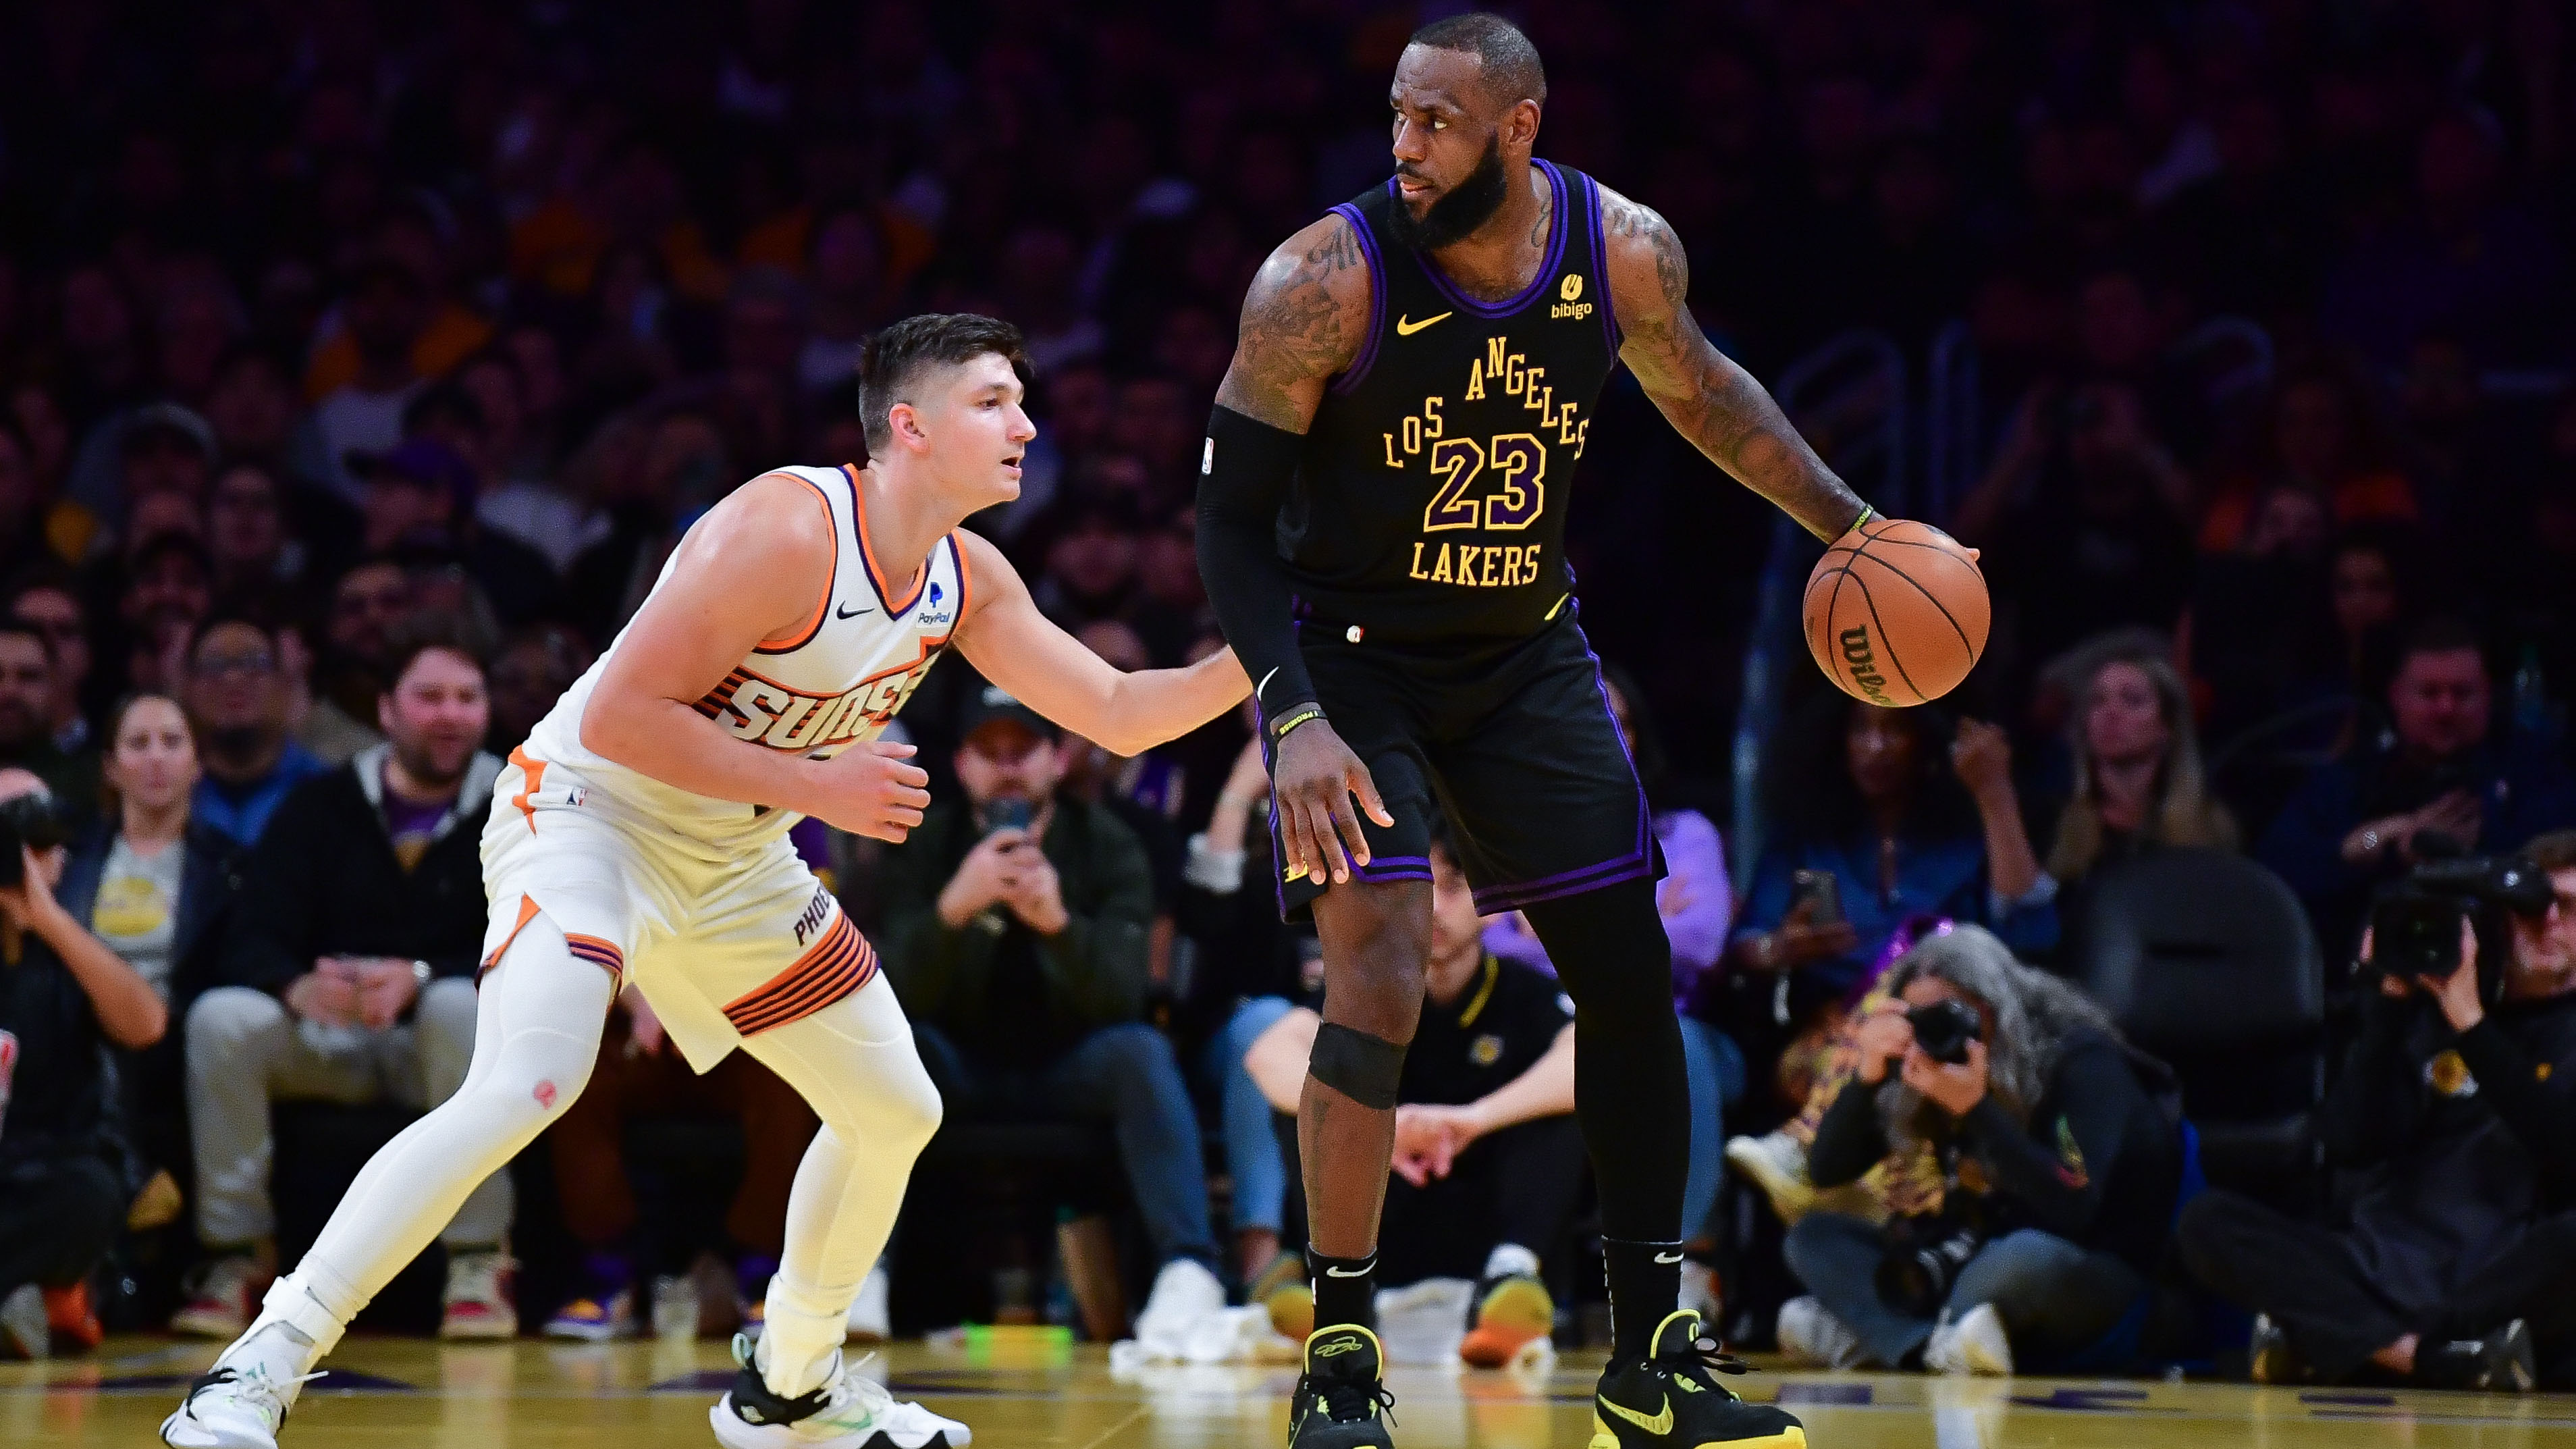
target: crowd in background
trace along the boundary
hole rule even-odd
[[[1048,612],[1123,667],[1178,663],[1213,644],[1189,535],[1199,438],[1250,273],[1277,240],[1386,174],[1383,86],[1417,9],[1363,3],[366,3],[41,0],[0,13],[0,810],[37,852],[7,911],[0,1074],[0,1292],[74,1343],[95,1327],[68,1285],[100,1261],[165,1263],[180,1327],[224,1333],[277,1263],[278,1103],[434,1102],[463,1075],[483,903],[471,845],[497,764],[616,633],[694,518],[763,468],[864,458],[851,369],[870,328],[922,309],[992,312],[1029,335],[1037,437],[1019,501],[972,522],[1014,556]],[[1959,1140],[1866,1120],[1904,993],[2022,996],[2094,1077],[2128,1070],[2107,1019],[2010,973],[2009,958],[2068,973],[2102,873],[2160,850],[2240,851],[2294,890],[2341,999],[2373,889],[2445,847],[2505,851],[2576,824],[2565,713],[2576,670],[2576,308],[2570,15],[2551,0],[1843,0],[1646,7],[1539,0],[1517,8],[1550,70],[1541,151],[1663,211],[1692,250],[1692,305],[1719,344],[1768,379],[1850,327],[1881,332],[1919,370],[1940,336],[1978,357],[1968,475],[1927,517],[1982,550],[1998,622],[1977,675],[1942,706],[1883,712],[1793,670],[1756,796],[1728,803],[1744,648],[1773,518],[1660,424],[1624,375],[1602,398],[1572,517],[1583,612],[1656,808],[1695,1109],[1689,1211],[1710,1302],[1783,1251],[1717,1209],[1725,1152],[1787,1218],[1858,1183],[1896,1221],[1955,1189]],[[1111,1125],[1150,1272],[1189,1262],[1257,1297],[1278,1287],[1300,1225],[1274,1114],[1315,947],[1274,918],[1259,759],[1232,718],[1138,760],[1065,739],[949,663],[904,713],[941,803],[901,849],[798,832],[883,953],[957,1118],[1054,1113]],[[623,1120],[690,1105],[738,1119],[748,1150],[716,1246],[753,1313],[809,1112],[747,1061],[694,1079],[630,997],[584,1109],[549,1134],[552,1191],[517,1207],[500,1177],[449,1227],[446,1329],[514,1332],[510,1241],[542,1210],[582,1262],[538,1308],[566,1333],[625,1332],[668,1253],[640,1241]],[[1509,918],[1443,928],[1419,1058],[1397,1146],[1419,1272],[1565,1283],[1580,1192],[1481,1217],[1452,1172],[1574,1182],[1554,1079],[1563,1015],[1528,933]],[[1984,1364],[1992,1345],[1858,1308],[1830,1232],[1800,1225],[1786,1254],[1810,1295],[1780,1328],[1825,1359]],[[2086,1240],[2081,1192],[2045,1209],[2098,1291],[2156,1276],[2169,1221]],[[2576,1154],[2529,1146],[2515,1222],[2553,1213]],[[2096,1316],[2009,1312],[2001,1332],[2030,1344],[2099,1336]],[[2331,1375],[2414,1363],[2376,1340],[2309,1353]],[[2389,1324],[2433,1332],[2431,1279],[2373,1301]],[[2053,1090],[2054,1046],[2000,1093],[2025,1120]],[[2362,1014],[2355,1050],[2402,1055],[2423,1024]],[[1835,413],[1800,418],[1828,460],[1859,458],[1861,433]],[[1890,966],[1944,938],[1995,943],[2006,959]],[[2192,1256],[2214,1288],[2251,1295],[2214,1237]],[[2049,1260],[2026,1242],[1989,1277],[2027,1285]]]

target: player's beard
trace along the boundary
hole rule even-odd
[[[1474,170],[1446,193],[1435,199],[1418,219],[1400,197],[1390,213],[1390,227],[1399,243],[1418,251],[1435,251],[1465,239],[1499,212],[1509,192],[1498,132],[1490,136],[1487,148]]]

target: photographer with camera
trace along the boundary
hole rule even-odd
[[[1152,887],[1144,846],[1108,809],[1060,792],[1061,758],[1055,726],[998,687],[985,684],[965,701],[954,764],[965,802],[933,804],[904,843],[887,851],[880,879],[882,961],[911,1015],[923,1059],[952,1118],[1083,1118],[1110,1123],[1161,1269],[1136,1327],[1141,1338],[1172,1332],[1224,1306],[1197,1119],[1173,1046],[1145,1017]]]
[[[1954,1373],[2011,1374],[2016,1363],[2061,1361],[2101,1341],[2135,1307],[2163,1253],[2181,1175],[2182,1149],[2168,1072],[2123,1042],[2104,1010],[2059,979],[2020,965],[1999,937],[1964,924],[1920,942],[1891,968],[1884,982],[1894,1000],[1858,1025],[1859,1071],[1824,1116],[1810,1154],[1810,1172],[1820,1188],[1852,1183],[1881,1161],[1932,1146],[1947,1178],[1941,1214],[1880,1225],[1821,1209],[1802,1217],[1786,1238],[1788,1264],[1813,1295],[1783,1306],[1778,1333],[1785,1352],[1834,1367],[1865,1363]]]
[[[99,1328],[83,1286],[126,1217],[127,1187],[120,1166],[105,1044],[137,1051],[153,1046],[168,1028],[168,1009],[150,983],[63,907],[54,895],[68,856],[54,800],[40,778],[23,768],[0,768],[0,1347],[25,1357],[42,1357],[56,1332],[85,1347],[97,1344]]]
[[[2339,1230],[2298,1221],[2237,1193],[2211,1190],[2183,1212],[2178,1235],[2185,1262],[2204,1287],[2259,1313],[2250,1370],[2259,1382],[2338,1382],[2367,1377],[2437,1387],[2523,1391],[2576,1386],[2576,830],[2536,837],[2514,862],[2441,861],[2380,901],[2365,939],[2362,978],[2370,983],[2361,1030],[2318,1118],[2328,1163],[2368,1174]]]

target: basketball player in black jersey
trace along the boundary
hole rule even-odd
[[[1371,1310],[1376,1229],[1388,1169],[1398,1072],[1420,1008],[1429,916],[1428,811],[1445,810],[1482,909],[1524,911],[1576,1002],[1579,1113],[1598,1182],[1616,1343],[1596,1397],[1594,1449],[1788,1449],[1805,1443],[1794,1417],[1725,1392],[1711,1370],[1736,1370],[1677,1300],[1688,1106],[1665,936],[1653,893],[1663,862],[1582,630],[1563,548],[1569,488],[1605,377],[1624,361],[1670,423],[1722,468],[1826,540],[1853,529],[1869,512],[1802,440],[1761,387],[1708,343],[1686,307],[1686,254],[1664,218],[1575,172],[1532,158],[1546,82],[1530,42],[1504,20],[1469,14],[1423,28],[1403,53],[1392,86],[1394,177],[1281,244],[1252,284],[1204,454],[1198,537],[1202,571],[1226,634],[1254,680],[1271,762],[1282,913],[1312,912],[1324,949],[1326,1000],[1298,1118],[1318,1312],[1291,1418],[1295,1449],[1389,1445]]]

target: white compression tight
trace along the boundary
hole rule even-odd
[[[348,1321],[436,1236],[469,1191],[506,1164],[575,1099],[592,1069],[614,982],[597,966],[572,955],[559,928],[543,914],[529,921],[482,985],[473,1062],[459,1091],[390,1141],[364,1168],[297,1269],[272,1287],[258,1320],[223,1358],[255,1353],[282,1379],[302,1375],[335,1345]],[[762,1359],[770,1388],[790,1397],[808,1392],[829,1374],[851,1300],[891,1234],[912,1163],[940,1123],[940,1104],[893,992],[880,975],[860,991],[803,1020],[748,1039],[745,1049],[803,1095],[823,1121],[791,1189],[781,1266],[770,1290]]]

